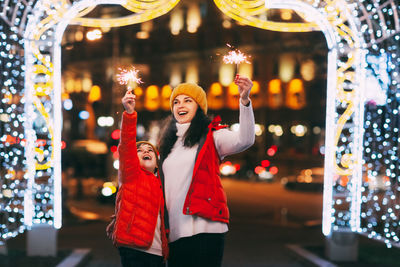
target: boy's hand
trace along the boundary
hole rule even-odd
[[[132,114],[135,110],[135,102],[136,96],[134,95],[132,90],[128,90],[122,99],[122,103],[127,113]]]
[[[246,106],[250,101],[249,95],[253,85],[252,81],[248,78],[237,74],[234,81],[236,85],[238,85],[239,92],[240,98],[241,103]]]
[[[106,233],[108,238],[112,239],[113,231],[114,231],[115,221],[115,215],[112,215],[111,218],[112,218],[111,222],[107,225],[106,229]]]

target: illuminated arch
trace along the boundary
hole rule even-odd
[[[28,188],[27,193],[34,191],[35,179],[46,173],[49,177],[49,184],[53,184],[54,202],[51,210],[55,221],[48,220],[49,223],[54,223],[55,228],[61,228],[61,127],[61,53],[61,43],[63,34],[68,24],[73,23],[95,27],[103,25],[110,27],[122,26],[147,21],[162,15],[170,10],[180,1],[178,0],[148,1],[137,1],[105,0],[97,1],[87,0],[77,1],[72,4],[65,1],[38,1],[34,8],[35,12],[28,19],[26,28],[24,33],[26,61],[25,97],[26,95],[25,110],[26,114],[34,114],[36,110],[46,123],[48,131],[48,141],[50,145],[46,156],[44,151],[35,147],[34,140],[38,138],[32,134],[34,116],[27,116],[25,127],[26,135],[31,134],[31,138],[27,138],[26,156],[27,162],[36,162],[29,165],[27,174],[28,184],[33,188]],[[104,19],[80,18],[97,6],[103,4],[119,4],[131,11],[136,13],[127,17],[111,19]],[[35,210],[38,214],[37,203],[35,206],[35,198],[28,196],[25,201],[25,222],[27,226],[44,221],[29,212]],[[41,214],[45,214],[44,210]]]
[[[323,233],[328,236],[332,230],[339,231],[356,231],[378,239],[383,239],[386,244],[398,244],[400,235],[396,221],[400,206],[394,204],[398,201],[392,199],[392,205],[384,216],[392,219],[394,224],[382,227],[377,235],[372,222],[365,226],[361,226],[361,217],[366,218],[372,209],[367,207],[362,211],[362,192],[367,191],[362,182],[363,178],[362,165],[363,161],[371,165],[369,155],[363,154],[363,148],[368,142],[363,143],[364,121],[364,93],[367,87],[366,78],[367,55],[381,54],[382,43],[391,38],[399,41],[400,24],[398,7],[393,0],[381,4],[377,1],[353,1],[331,0],[325,1],[303,0],[214,0],[219,8],[230,17],[242,23],[267,30],[291,32],[305,32],[319,29],[324,33],[328,47],[327,106],[325,150],[325,173],[324,188]],[[294,11],[307,22],[305,23],[272,22],[261,16],[268,9],[289,9]],[[398,157],[393,149],[386,161],[395,163]],[[398,77],[398,68],[390,73],[394,77]],[[398,91],[398,83],[394,82],[391,87]],[[392,64],[398,64],[400,59],[393,59]],[[395,183],[396,173],[392,171],[391,174]],[[400,197],[394,193],[391,197],[395,199]],[[376,199],[374,204],[381,205]],[[370,195],[370,200],[376,198]]]
[[[9,96],[23,94],[18,107],[20,113],[23,104],[25,116],[3,116],[1,121],[15,120],[10,125],[20,125],[15,131],[5,123],[9,130],[4,135],[4,140],[6,156],[13,153],[14,148],[18,145],[19,154],[26,155],[19,158],[19,164],[24,166],[17,173],[11,163],[4,166],[8,172],[6,179],[18,176],[23,183],[19,181],[5,185],[4,191],[6,196],[15,199],[11,202],[1,201],[5,208],[1,210],[9,217],[10,224],[2,225],[0,241],[16,235],[27,227],[37,224],[49,224],[57,228],[61,228],[61,124],[62,120],[61,105],[61,41],[64,31],[68,24],[77,24],[85,26],[101,26],[117,27],[147,21],[167,13],[177,4],[180,0],[163,0],[159,1],[147,0],[84,0],[71,2],[67,0],[33,0],[29,1],[12,0],[1,2],[0,11],[1,30],[8,28],[9,35],[2,33],[2,39],[10,38],[8,42],[11,48],[5,45],[1,49],[1,56],[8,50],[11,58],[24,52],[25,59],[18,73],[25,73],[17,78],[8,79],[9,74],[3,71],[1,81],[5,81],[6,88],[11,87],[11,91],[3,94]],[[102,19],[82,18],[95,7],[103,4],[113,4],[120,5],[133,12],[130,16],[112,19]],[[12,194],[16,184],[20,184],[18,197]],[[11,143],[14,147],[9,149]],[[24,177],[19,173],[24,172]]]
[[[324,33],[328,48],[327,103],[327,109],[325,151],[325,170],[323,224],[323,234],[329,235],[332,227],[346,229],[351,228],[354,232],[359,228],[360,224],[362,143],[364,104],[362,100],[365,60],[364,41],[356,26],[355,18],[351,16],[352,9],[343,1],[328,1],[268,0],[266,6],[264,1],[254,1],[216,0],[218,6],[231,17],[248,24],[265,29],[296,32],[301,31],[310,31],[319,29]],[[267,8],[274,9],[291,9],[305,17],[313,19],[313,23],[277,23],[261,20],[258,16],[261,12],[265,12]],[[344,176],[348,177],[351,185],[351,190],[343,194],[334,194],[334,181]],[[338,199],[350,203],[346,209],[337,209],[335,204]],[[244,7],[235,9],[233,3],[241,3]],[[341,212],[346,215],[339,218],[337,212]],[[343,151],[338,151],[337,147],[343,147]],[[332,217],[336,219],[332,224]]]
[[[0,45],[0,55],[5,59],[4,52],[10,51],[8,57],[22,58],[19,51],[24,51],[25,58],[24,67],[15,67],[21,75],[14,77],[4,70],[0,81],[5,85],[1,93],[8,109],[1,111],[1,123],[7,126],[0,143],[1,152],[8,157],[12,152],[10,146],[19,146],[20,152],[25,145],[25,158],[18,163],[25,166],[17,171],[12,162],[5,162],[6,179],[20,177],[22,169],[25,173],[26,189],[18,201],[24,201],[24,209],[3,201],[4,211],[10,213],[15,210],[20,214],[9,216],[11,222],[22,217],[26,226],[38,223],[47,223],[61,228],[61,175],[60,158],[61,136],[61,81],[60,45],[62,34],[68,24],[91,26],[117,27],[146,21],[166,13],[175,6],[180,0],[103,0],[99,1],[85,0],[71,2],[67,0],[11,0],[2,2],[0,7],[1,37],[4,41]],[[371,228],[360,226],[362,177],[361,161],[371,162],[371,158],[362,154],[362,142],[364,106],[365,70],[368,55],[378,55],[388,52],[397,56],[387,59],[390,66],[389,75],[394,82],[389,85],[391,91],[399,91],[398,71],[399,61],[398,48],[392,51],[386,50],[387,42],[399,43],[399,10],[395,0],[382,1],[308,0],[267,0],[267,7],[264,0],[213,0],[225,14],[245,24],[269,30],[301,32],[319,30],[324,32],[329,49],[327,119],[325,174],[324,211],[323,233],[328,234],[334,228],[344,228],[370,235]],[[106,19],[84,18],[95,6],[102,4],[119,4],[135,14],[120,18]],[[293,10],[308,22],[302,23],[288,23],[268,21],[260,15],[268,9],[283,8]],[[385,239],[386,243],[399,244],[399,228],[389,229],[394,235],[388,236],[383,232],[371,236]],[[20,225],[5,233],[1,231],[1,239],[9,238],[24,230],[24,225]],[[338,191],[334,183],[346,177],[349,182],[342,193]],[[4,183],[3,193],[14,197],[11,189],[21,185]],[[342,197],[350,206],[342,212],[337,208]],[[399,161],[398,154],[388,153],[388,163]],[[388,101],[395,111],[399,103],[391,101],[397,96],[390,95]],[[25,107],[25,116],[18,114],[22,103]],[[37,130],[36,119],[41,122],[41,132]],[[19,103],[12,102],[14,98],[21,99]],[[18,111],[9,115],[9,109]],[[398,211],[397,205],[392,207]],[[38,184],[39,179],[44,185]]]

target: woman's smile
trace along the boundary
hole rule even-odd
[[[198,106],[198,104],[190,97],[186,95],[182,94],[183,95],[179,95],[174,99],[173,104],[173,112],[174,116],[178,123],[182,124],[191,122],[196,113]]]

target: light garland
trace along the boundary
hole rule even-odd
[[[328,58],[327,118],[323,231],[327,236],[332,231],[346,230],[357,231],[375,239],[383,240],[388,246],[399,244],[400,231],[398,222],[400,181],[399,174],[399,106],[400,92],[399,58],[400,24],[398,4],[393,0],[381,1],[307,0],[267,0],[267,7],[264,0],[213,0],[225,14],[242,23],[267,30],[298,32],[321,30],[325,35],[329,49]],[[61,173],[60,158],[61,136],[61,37],[68,23],[94,27],[116,27],[147,21],[169,12],[179,0],[113,1],[76,0],[72,6],[68,0],[32,1],[11,0],[0,4],[0,63],[3,71],[0,76],[2,101],[0,111],[1,134],[0,153],[3,159],[1,177],[3,186],[0,199],[1,211],[9,220],[0,226],[1,241],[22,232],[28,226],[39,223],[47,223],[57,228],[61,227]],[[364,121],[363,91],[367,65],[378,70],[373,73],[388,92],[386,105],[381,106],[367,105]],[[99,4],[119,4],[136,14],[121,18],[103,19],[82,18]],[[275,22],[261,19],[267,8],[279,8],[292,9],[305,19],[312,18],[314,22],[296,23]],[[376,66],[367,60],[370,55],[387,59]],[[23,42],[25,58],[24,65],[20,56]],[[381,177],[385,181],[383,185],[373,185]],[[22,82],[25,74],[25,92]],[[365,126],[364,144],[362,133]],[[382,73],[388,73],[385,79]],[[25,104],[25,113],[21,110]],[[26,147],[24,156],[23,143]]]
[[[151,20],[155,18],[163,15],[167,13],[171,10],[178,4],[180,0],[128,0],[124,1],[119,1],[121,5],[130,11],[134,12],[134,14],[123,17],[117,18],[81,18],[88,13],[85,9],[75,18],[73,18],[70,24],[92,27],[118,27],[140,23]]]
[[[92,19],[79,19],[97,5],[106,4],[128,4],[128,9],[133,9],[138,1],[123,1],[119,0],[99,1],[88,0],[76,2],[71,6],[69,1],[54,1],[38,2],[35,7],[35,13],[29,17],[25,33],[26,73],[25,89],[26,103],[25,108],[26,114],[36,114],[32,116],[27,116],[25,126],[25,135],[29,136],[26,147],[25,156],[28,162],[27,179],[27,188],[25,198],[25,224],[29,226],[34,224],[45,223],[52,225],[56,228],[61,227],[61,144],[61,90],[61,54],[60,45],[63,33],[66,27],[74,18],[78,18],[78,24],[82,23],[88,27]],[[139,15],[132,15],[131,19],[113,20],[95,20],[103,26],[123,26],[123,23],[131,24],[135,22],[132,18],[139,19],[136,23],[148,20],[161,15],[176,5],[180,1],[164,1],[160,4],[158,0],[151,4],[146,0],[143,5],[137,6],[148,10]],[[46,127],[40,128],[36,127],[34,120],[42,120]],[[35,143],[35,139],[43,139],[45,145],[38,147]],[[44,185],[38,185],[37,180],[47,180]]]
[[[331,231],[355,231],[359,228],[361,190],[360,192],[362,150],[363,104],[361,100],[363,68],[363,52],[361,48],[361,40],[351,17],[347,18],[350,12],[349,7],[336,1],[327,1],[322,3],[309,1],[281,1],[269,0],[268,8],[289,9],[302,12],[310,18],[314,18],[316,23],[324,34],[329,48],[328,63],[326,136],[325,143],[325,178],[323,212],[323,231],[324,235],[330,235]],[[347,178],[345,189],[338,187],[338,183]]]
[[[319,30],[318,24],[308,22],[304,23],[276,22],[265,19],[260,18],[259,14],[264,14],[271,6],[270,1],[260,0],[213,0],[217,6],[223,13],[232,18],[244,24],[268,30],[276,31],[295,32],[307,32]],[[312,1],[296,1],[299,2],[314,2]],[[282,5],[287,1],[281,1]],[[291,9],[290,7],[287,9]]]
[[[260,20],[257,16],[263,12],[262,8],[254,8],[260,6],[260,1],[215,0],[217,6],[231,17],[242,23],[265,29],[292,32],[320,29],[325,35],[330,51],[328,55],[328,93],[327,101],[325,174],[323,224],[323,233],[328,236],[332,231],[353,231],[364,232],[370,237],[377,237],[384,240],[386,244],[399,244],[399,228],[397,223],[384,223],[385,227],[379,229],[383,234],[371,229],[377,228],[377,223],[369,223],[366,227],[361,224],[369,217],[369,221],[380,221],[373,215],[371,205],[368,212],[360,211],[366,209],[369,200],[375,200],[372,207],[381,207],[383,203],[381,198],[376,198],[375,192],[366,189],[366,184],[361,181],[365,175],[362,171],[363,162],[369,161],[367,153],[362,157],[362,139],[364,120],[364,107],[365,69],[365,55],[372,52],[365,49],[371,47],[376,50],[380,47],[381,54],[386,53],[384,45],[377,45],[384,40],[392,38],[399,41],[400,22],[396,3],[392,0],[381,3],[377,1],[294,1],[267,0],[264,5],[268,8],[294,9],[302,18],[313,18],[318,27],[307,22],[302,25],[288,23],[276,29],[273,25]],[[377,138],[378,142],[395,148],[385,153],[391,157],[389,161],[386,157],[385,162],[397,162],[398,158],[398,138],[391,138],[392,142],[385,141],[381,138]],[[387,213],[382,218],[398,219],[395,215],[399,208],[399,204],[389,208]],[[393,50],[392,55],[397,56],[396,62],[392,62],[392,66],[399,66],[398,54],[400,49],[392,45],[389,49]],[[396,191],[391,188],[390,200],[396,199],[400,188]],[[392,171],[385,170],[394,177],[399,177],[398,172],[394,175]],[[398,165],[391,163],[390,168],[395,169]],[[370,192],[368,198],[364,197],[366,191]],[[379,160],[385,156],[378,153]],[[384,125],[388,128],[389,123],[387,120]],[[394,76],[398,77],[398,73],[394,72]],[[332,38],[332,31],[336,33]],[[389,103],[396,103],[388,99]],[[390,230],[387,225],[392,225]],[[376,30],[378,24],[380,29]],[[373,172],[377,176],[377,171]],[[394,106],[398,107],[397,102]]]
[[[24,217],[24,194],[26,186],[26,180],[24,176],[26,169],[24,162],[24,150],[25,138],[23,126],[24,120],[23,114],[24,104],[23,93],[24,73],[23,69],[24,65],[24,60],[20,53],[23,49],[23,38],[19,35],[16,27],[10,28],[6,21],[0,19],[0,71],[1,69],[0,82],[0,153],[1,162],[0,171],[0,210],[2,219],[0,223],[0,245],[5,240],[15,236],[25,230]],[[24,8],[21,8],[20,13],[24,13]]]
[[[400,247],[400,228],[399,224],[400,208],[400,178],[399,151],[400,137],[399,133],[400,125],[399,115],[400,99],[400,22],[398,1],[390,0],[378,5],[367,1],[360,1],[356,15],[362,23],[361,29],[365,39],[371,41],[365,46],[368,48],[367,67],[369,74],[375,77],[381,90],[386,92],[386,103],[384,104],[375,99],[367,100],[365,115],[365,124],[363,172],[364,172],[361,217],[361,226],[359,232],[371,238],[383,241],[388,247],[395,246]]]

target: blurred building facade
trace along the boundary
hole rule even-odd
[[[232,82],[236,73],[248,76],[254,81],[252,99],[257,126],[256,144],[247,151],[232,158],[248,170],[253,170],[265,160],[273,162],[277,166],[286,165],[285,172],[295,171],[291,167],[297,164],[299,168],[319,166],[323,165],[326,89],[327,47],[323,34],[319,32],[297,33],[272,32],[240,24],[224,15],[212,1],[183,1],[169,13],[152,21],[120,28],[104,28],[98,29],[70,26],[66,30],[63,41],[63,101],[70,104],[63,111],[64,118],[63,139],[67,145],[81,139],[95,139],[109,144],[110,153],[115,152],[115,142],[110,135],[118,128],[122,110],[121,99],[126,89],[115,80],[120,68],[127,68],[132,65],[139,70],[139,75],[144,83],[134,89],[137,99],[137,109],[140,113],[139,121],[141,132],[139,139],[155,140],[160,127],[160,121],[170,114],[169,96],[173,87],[182,82],[194,82],[203,87],[207,93],[210,117],[219,113],[225,123],[234,129],[238,119],[238,90]],[[232,48],[238,49],[249,56],[250,64],[231,65],[223,63],[222,59]],[[272,10],[263,15],[271,19],[296,22],[302,20],[289,10]],[[125,12],[120,6],[102,6],[92,11],[91,17],[113,17]]]

